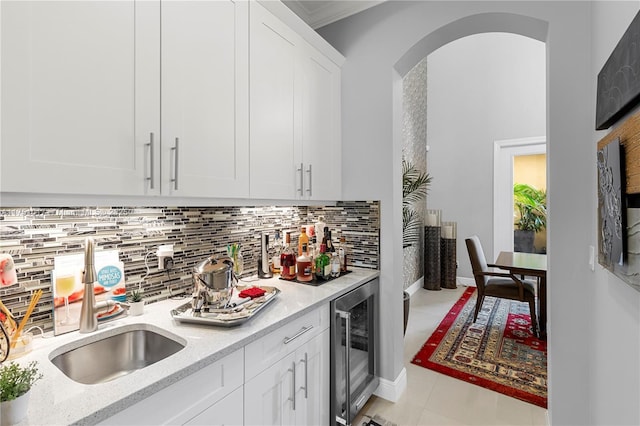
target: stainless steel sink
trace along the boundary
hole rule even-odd
[[[92,336],[74,343],[73,347],[54,351],[49,356],[52,363],[66,375],[74,381],[85,384],[94,384],[107,382],[153,364],[174,354],[185,347],[178,337],[174,339],[149,329],[148,325],[141,324],[139,328],[126,328],[115,334],[110,334],[97,340]]]

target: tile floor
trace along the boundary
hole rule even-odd
[[[362,426],[365,414],[372,417],[376,414],[399,426],[430,425],[525,425],[548,426],[547,410],[469,383],[411,364],[411,360],[434,330],[449,310],[462,294],[466,287],[459,285],[457,289],[444,289],[440,291],[431,291],[420,289],[412,295],[410,312],[404,347],[404,359],[407,372],[407,388],[398,402],[394,403],[373,396],[362,410],[354,425]]]

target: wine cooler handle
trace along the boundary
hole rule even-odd
[[[305,386],[300,389],[303,389],[305,393],[305,399],[308,399],[308,354],[309,353],[305,352],[304,358],[299,361],[303,363],[304,363],[304,368]]]
[[[351,400],[350,377],[350,358],[351,336],[351,312],[336,310],[337,315],[345,320],[345,358],[344,362],[345,392],[345,421],[344,425],[351,426]]]
[[[299,182],[300,186],[298,190],[298,191],[300,194],[300,196],[303,196],[303,192],[304,182],[303,176],[304,172],[303,163],[300,163],[300,167],[295,170],[300,173],[300,180]]]
[[[154,155],[154,132],[150,132],[149,143],[144,145],[149,146],[149,166],[150,176],[145,179],[149,182],[149,188],[154,190],[154,160],[155,162]]]
[[[170,150],[173,152],[174,158],[174,177],[169,181],[173,182],[174,186],[174,190],[178,190],[178,175],[179,153],[179,139],[177,136],[175,139],[175,146]]]
[[[283,343],[286,344],[287,344],[294,340],[303,334],[313,329],[313,325],[309,325],[311,326],[304,327],[293,336],[291,337],[285,337]]]
[[[309,196],[312,196],[312,166],[313,165],[309,164],[307,172],[309,176],[309,183],[307,191]]]
[[[292,364],[292,368],[291,370],[293,375],[292,378],[292,385],[291,394],[292,408],[295,412],[295,405],[296,380],[296,376],[295,372],[296,368],[295,361],[293,361]]]

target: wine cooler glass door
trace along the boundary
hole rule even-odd
[[[337,424],[349,425],[374,391],[378,384],[378,378],[376,373],[377,323],[377,279],[345,295],[335,301],[332,321],[333,329],[332,353],[333,357],[332,372],[335,385],[333,395],[334,399],[335,417]]]

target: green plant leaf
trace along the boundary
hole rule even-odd
[[[43,377],[38,370],[36,361],[32,361],[27,366],[22,367],[14,362],[0,367],[0,401],[9,401],[17,398],[28,392],[34,383]]]
[[[537,232],[546,227],[546,191],[535,189],[532,185],[516,183],[514,186],[514,210],[518,212],[515,224],[520,230],[530,230]]]

